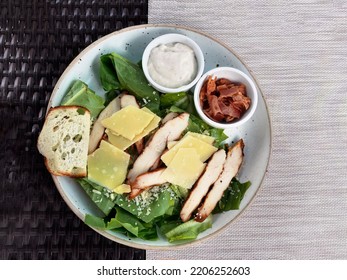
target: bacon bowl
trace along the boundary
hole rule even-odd
[[[257,107],[258,101],[258,94],[256,85],[248,75],[238,69],[230,67],[218,67],[209,71],[203,75],[195,86],[194,95],[194,103],[197,111],[201,118],[212,127],[224,129],[233,128],[240,126],[251,119]],[[204,108],[201,99],[204,85],[207,83],[209,78],[216,79],[226,79],[232,83],[244,85],[247,101],[248,99],[247,106],[241,114],[238,112],[237,108],[233,109],[233,104],[220,104],[216,96],[212,96],[216,99],[214,106],[209,107],[209,111]],[[230,122],[220,121],[212,117],[226,112],[232,115],[233,114],[233,110],[237,112]],[[224,106],[219,106],[219,104]]]

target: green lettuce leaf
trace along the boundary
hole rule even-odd
[[[118,96],[122,93],[121,92],[120,90],[111,90],[105,93],[105,100],[104,105],[105,107]]]
[[[250,180],[244,183],[240,183],[235,177],[231,182],[229,187],[225,190],[223,196],[219,202],[218,203],[213,211],[213,213],[220,213],[225,211],[234,210],[238,210],[241,202],[246,192],[251,185],[251,184]]]
[[[76,179],[76,180],[82,187],[87,194],[91,199],[105,215],[108,215],[114,207],[116,203],[115,200],[116,194],[113,193],[109,191],[105,188],[94,183],[85,178],[81,179]]]
[[[156,218],[160,217],[173,215],[178,207],[179,199],[175,193],[168,187],[161,186],[159,187],[154,187],[147,191],[147,198],[144,198],[140,195],[135,198],[130,200],[126,195],[120,195],[116,197],[115,202],[117,205],[146,223],[152,222]]]
[[[212,218],[213,217],[209,216],[202,222],[201,223],[194,220],[190,220],[184,223],[179,224],[179,222],[178,221],[174,221],[166,223],[163,224],[160,229],[162,233],[166,236],[169,242],[179,241],[186,240],[192,240],[196,239],[199,234],[207,229],[212,227]]]
[[[145,223],[143,222],[135,216],[119,207],[116,207],[116,215],[113,221],[117,221],[118,225],[120,225],[125,229],[132,235],[146,240],[149,240],[157,238],[157,233],[155,225],[152,223]]]
[[[106,224],[106,228],[104,229],[108,230],[117,229],[122,227],[121,223],[115,218],[111,218]]]
[[[162,109],[168,108],[172,106],[175,106],[184,110],[185,110],[188,108],[190,101],[186,92],[180,92],[176,93],[170,93],[162,94],[160,97],[160,105]]]
[[[121,86],[119,81],[117,77],[117,74],[112,62],[108,57],[107,55],[100,57],[100,78],[101,84],[104,90],[107,91],[116,90],[120,89]]]
[[[89,225],[89,226],[103,230],[107,229],[106,228],[106,225],[104,219],[99,217],[94,216],[89,214],[86,214],[84,220],[85,224]]]
[[[104,108],[104,101],[102,97],[95,94],[95,92],[88,88],[87,84],[79,80],[76,80],[61,102],[61,105],[75,105],[84,107],[90,111],[92,119],[96,119],[99,114]]]
[[[222,142],[229,138],[228,137],[226,134],[225,134],[223,129],[214,128],[210,128],[209,130],[208,128],[208,134],[213,137],[215,138],[215,142],[213,144],[215,147],[220,148],[222,146]]]
[[[114,70],[111,75],[117,74],[114,77],[115,80],[119,81],[121,87],[118,87],[117,82],[113,82],[113,84],[106,79],[104,73],[101,82],[104,88],[107,88],[107,90],[116,89],[125,89],[132,93],[137,99],[140,103],[155,113],[159,113],[159,109],[160,101],[159,94],[154,88],[149,85],[147,80],[142,70],[139,65],[134,63],[123,57],[115,53],[112,53],[101,56],[101,64],[104,69],[109,69],[112,63]],[[106,77],[110,78],[111,74]]]

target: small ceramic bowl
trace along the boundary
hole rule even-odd
[[[194,103],[197,111],[201,118],[207,123],[211,126],[217,128],[226,129],[236,127],[241,125],[250,119],[254,113],[256,109],[258,101],[258,96],[257,89],[254,83],[250,77],[243,72],[235,68],[227,67],[218,67],[220,68],[215,68],[209,71],[202,76],[198,82],[195,87],[194,94]],[[213,120],[204,113],[201,107],[200,102],[200,92],[203,85],[209,76],[220,78],[225,78],[233,82],[243,83],[246,87],[246,91],[247,95],[251,100],[250,106],[246,112],[242,115],[240,119],[235,120],[229,123],[224,123]]]
[[[183,35],[174,33],[169,33],[171,34],[166,34],[158,37],[153,40],[148,44],[143,53],[142,60],[142,65],[143,71],[147,79],[151,85],[153,87],[157,90],[164,93],[172,93],[186,91],[190,89],[196,84],[203,73],[204,69],[204,57],[202,52],[200,48],[197,43],[188,37]],[[153,80],[149,73],[148,68],[148,62],[152,49],[162,44],[168,44],[171,43],[181,43],[186,45],[193,49],[198,66],[197,72],[195,77],[190,83],[176,88],[172,88],[166,87],[160,84]]]

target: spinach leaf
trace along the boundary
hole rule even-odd
[[[159,94],[154,88],[149,85],[147,80],[142,70],[139,65],[134,63],[123,57],[115,53],[107,54],[101,57],[101,64],[108,65],[103,68],[109,67],[112,63],[114,70],[113,74],[116,73],[116,76],[120,84],[120,89],[125,89],[132,93],[137,99],[140,103],[155,113],[159,113],[159,107],[160,101]],[[119,87],[115,88],[111,88],[112,86],[104,81],[105,85],[102,86],[107,86],[108,90],[113,89],[119,89]]]
[[[246,183],[241,183],[235,178],[233,178],[233,179],[230,184],[230,185],[225,191],[222,198],[221,199],[218,203],[213,211],[213,213],[220,213],[225,211],[234,210],[238,210],[241,202],[247,189],[251,186],[251,182],[250,181],[244,182]]]
[[[92,119],[96,119],[99,114],[104,108],[104,101],[102,97],[95,94],[95,92],[88,88],[87,84],[79,80],[76,80],[68,92],[62,100],[61,105],[75,105],[84,107],[90,111]]]

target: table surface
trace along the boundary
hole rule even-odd
[[[150,0],[149,5],[149,23],[164,23],[188,26],[210,34],[233,49],[253,72],[259,83],[270,111],[273,132],[272,155],[267,175],[260,192],[251,206],[239,219],[215,237],[184,249],[167,251],[148,250],[147,259],[347,259],[347,55],[347,2],[342,0],[278,1],[261,0],[232,1],[214,0],[198,1],[188,0],[182,1]]]
[[[145,251],[131,248],[113,242],[101,236],[85,225],[67,206],[59,194],[43,163],[43,159],[38,153],[36,147],[37,136],[42,125],[51,92],[60,75],[75,56],[88,45],[104,35],[128,26],[147,23],[148,2],[142,0],[122,1],[52,1],[40,0],[14,1],[0,1],[0,159],[1,163],[0,176],[0,259],[145,259]]]
[[[0,259],[142,259],[146,257],[150,259],[347,259],[347,63],[347,3],[342,0],[270,1],[174,0],[90,1],[47,1],[43,0],[13,1],[0,1],[0,158],[2,166],[0,170]],[[236,222],[214,237],[183,249],[166,251],[150,250],[146,252],[112,242],[95,233],[76,217],[59,195],[36,150],[36,142],[50,94],[58,78],[67,65],[83,48],[103,35],[124,27],[147,22],[147,14],[149,23],[164,23],[188,26],[210,34],[232,48],[254,73],[269,107],[273,132],[272,155],[267,176],[254,202]]]

